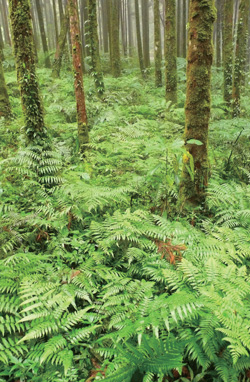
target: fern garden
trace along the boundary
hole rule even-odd
[[[79,73],[72,73],[70,57],[64,52],[61,78],[51,78],[52,69],[44,68],[44,56],[39,52],[36,74],[24,63],[20,70],[29,72],[18,83],[12,50],[5,45],[2,60],[11,109],[11,116],[0,115],[1,155],[0,168],[0,382],[249,382],[250,378],[250,117],[248,77],[241,90],[240,113],[231,118],[230,107],[223,99],[223,68],[212,65],[211,70],[211,105],[209,109],[208,158],[204,157],[206,139],[202,134],[189,137],[188,109],[200,116],[204,105],[188,106],[190,75],[186,70],[186,59],[178,56],[176,66],[178,88],[175,102],[166,100],[165,87],[155,87],[154,66],[138,69],[137,57],[120,59],[121,73],[117,76],[116,60],[110,69],[108,54],[102,54],[100,63],[93,47],[97,37],[90,27],[91,47],[89,57],[85,57],[84,90],[88,119],[84,123],[76,112],[77,88],[73,83]],[[39,80],[41,111],[31,122],[28,106],[26,111],[23,97],[32,75]],[[214,23],[214,11],[207,8],[214,2],[207,0],[206,13]],[[36,126],[36,118],[43,122],[42,131],[28,126]],[[105,89],[99,72],[101,63],[104,74]],[[90,2],[93,20],[94,24],[95,2]],[[191,6],[201,4],[201,0],[191,0]],[[83,131],[88,134],[88,140],[82,141]],[[73,48],[73,61],[77,48],[77,41]],[[211,36],[198,42],[211,41]],[[204,166],[209,180],[205,182],[205,175]]]

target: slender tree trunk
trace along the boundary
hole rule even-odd
[[[102,16],[102,20],[103,38],[103,43],[104,53],[108,53],[109,49],[109,44],[108,25],[108,7],[107,0],[103,0],[101,3]]]
[[[4,58],[4,51],[3,53],[4,44],[2,32],[1,27],[0,29],[0,60],[2,60],[3,62]]]
[[[124,56],[127,57],[127,28],[126,21],[127,23],[126,13],[125,0],[120,0],[120,13],[121,27],[121,31],[123,50]]]
[[[59,38],[58,31],[58,24],[57,17],[56,4],[55,0],[53,0],[53,8],[54,24],[55,30],[56,44],[58,41],[58,36]]]
[[[77,108],[78,130],[78,136],[80,152],[82,153],[84,152],[89,141],[88,126],[86,109],[83,82],[82,54],[81,49],[80,28],[79,24],[79,20],[78,7],[77,0],[69,0],[70,29],[72,49],[73,66],[74,76],[74,81],[75,93]]]
[[[133,36],[133,32],[132,15],[132,11],[131,6],[132,8],[132,4],[131,0],[128,0],[127,3],[127,8],[128,26],[128,38],[129,52],[129,56],[132,57],[133,55],[134,41]]]
[[[155,63],[155,83],[156,87],[161,87],[162,85],[161,59],[162,58],[161,51],[161,47],[160,26],[160,17],[159,4],[159,0],[154,0],[154,41],[155,45],[154,49]]]
[[[187,19],[186,15],[187,13],[187,5],[186,0],[183,0],[183,13],[182,18],[183,16],[182,23],[182,57],[185,58],[186,58],[187,44],[187,33],[186,29]]]
[[[170,101],[174,104],[178,103],[177,102],[177,51],[176,34],[176,15],[175,2],[171,0],[165,0],[165,56],[166,78],[166,102]]]
[[[29,0],[9,0],[10,8],[10,16],[12,28],[12,33],[14,45],[14,51],[16,60],[17,74],[21,95],[22,105],[25,121],[25,129],[28,142],[42,144],[46,136],[46,130],[44,122],[43,110],[39,92],[38,81],[36,75],[32,30],[31,15]]]
[[[11,39],[9,27],[8,16],[8,8],[6,0],[2,0],[2,12],[3,28],[4,32],[5,40],[8,45],[11,45]]]
[[[112,72],[113,76],[117,78],[121,75],[121,67],[120,54],[119,33],[119,5],[117,1],[118,0],[112,0],[111,3],[111,40],[112,50],[111,48],[112,56],[111,62],[112,66]]]
[[[7,90],[6,82],[5,81],[2,63],[1,54],[0,57],[0,118],[2,117],[9,118],[11,115],[11,108]]]
[[[59,13],[60,19],[60,28],[61,28],[63,20],[64,13],[63,9],[63,5],[62,0],[58,0]]]
[[[199,204],[204,201],[205,197],[206,188],[208,184],[209,169],[208,154],[208,130],[210,114],[211,98],[210,94],[211,82],[211,67],[213,59],[212,32],[214,23],[216,16],[216,9],[214,5],[214,0],[190,0],[189,27],[189,36],[187,72],[187,86],[185,112],[186,118],[184,138],[185,142],[186,152],[183,156],[183,171],[180,189],[180,204],[182,208],[185,203]]]
[[[233,0],[224,0],[224,5],[223,36],[223,52],[224,74],[224,99],[228,107],[230,107],[232,98],[232,88],[233,66],[233,26],[233,11],[234,9],[233,4]]]
[[[232,94],[233,102],[233,116],[236,117],[240,115],[241,111],[240,99],[241,89],[244,84],[245,80],[245,74],[246,52],[248,24],[249,4],[249,0],[241,0],[240,5],[238,17],[238,25],[236,45],[235,59],[235,63],[233,81],[233,90]]]
[[[53,78],[58,78],[60,77],[60,73],[62,61],[63,56],[67,39],[67,33],[69,29],[69,13],[68,6],[66,6],[64,15],[61,26],[60,34],[58,39],[56,51],[54,60],[53,64],[52,75]]]
[[[140,26],[140,22],[139,5],[138,0],[135,0],[135,10],[136,26],[137,44],[138,54],[139,64],[142,76],[145,77],[145,70],[143,57],[142,48],[141,35]]]
[[[96,0],[88,0],[89,27],[89,32],[91,56],[91,71],[94,78],[95,85],[97,92],[99,96],[103,95],[104,91],[104,86],[103,75],[101,69],[101,65],[99,51],[98,29],[97,20],[97,13]]]
[[[217,0],[217,20],[216,39],[216,63],[217,67],[221,67],[221,49],[222,43],[221,45],[222,39],[222,0]]]
[[[38,18],[39,25],[42,43],[43,49],[43,51],[45,55],[45,67],[49,68],[51,67],[49,55],[48,46],[45,31],[43,16],[41,7],[40,0],[35,0]]]
[[[141,7],[142,13],[142,26],[143,46],[143,50],[144,62],[145,68],[148,68],[150,65],[150,59],[149,40],[149,0],[142,0],[142,9]]]

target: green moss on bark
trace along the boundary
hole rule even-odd
[[[25,130],[29,142],[35,142],[40,143],[41,139],[46,138],[46,130],[44,120],[43,110],[40,97],[38,82],[36,74],[34,49],[31,22],[31,18],[30,5],[28,0],[9,0],[10,10],[10,15],[12,30],[17,71],[17,76],[21,94],[22,106],[25,119]]]
[[[102,96],[104,92],[104,85],[103,76],[101,68],[101,64],[99,52],[98,26],[97,21],[97,15],[96,0],[88,0],[89,28],[90,49],[91,61],[91,71],[94,78],[95,85],[98,96]]]
[[[159,0],[154,0],[154,48],[155,68],[155,83],[156,87],[161,87],[162,85],[162,81],[161,62],[162,58],[161,49],[160,25],[160,17],[159,4]]]
[[[9,118],[11,114],[11,108],[8,95],[3,69],[1,57],[0,58],[0,117],[2,117]]]
[[[189,25],[189,41],[187,59],[187,86],[185,110],[185,131],[184,136],[186,151],[183,158],[183,170],[180,191],[180,205],[190,202],[197,204],[204,200],[206,188],[208,183],[209,170],[208,151],[208,130],[210,114],[211,94],[211,67],[213,59],[212,32],[214,23],[216,16],[216,10],[214,4],[214,0],[190,0]],[[188,143],[191,139],[199,140],[201,144]]]
[[[119,38],[119,5],[117,0],[111,0],[110,5],[110,9],[111,15],[110,19],[111,25],[111,61],[112,73],[115,78],[120,77],[121,73],[120,49]]]
[[[170,101],[174,104],[178,103],[177,102],[177,52],[176,29],[176,6],[175,1],[171,0],[165,0],[165,61],[166,83],[166,98],[167,102]]]

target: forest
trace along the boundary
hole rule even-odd
[[[250,0],[0,0],[0,382],[250,382]]]

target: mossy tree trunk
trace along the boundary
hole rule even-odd
[[[65,50],[65,47],[67,39],[67,34],[69,27],[69,14],[68,5],[66,5],[64,16],[63,16],[61,28],[57,44],[55,56],[53,64],[52,75],[53,78],[58,78],[60,77],[60,73],[63,55]]]
[[[1,27],[0,29],[0,60],[4,60],[4,54],[3,50],[4,46],[3,37]]]
[[[171,0],[165,0],[165,61],[166,83],[166,102],[170,101],[174,104],[178,103],[177,102],[177,51],[176,30],[176,8],[175,1]]]
[[[140,70],[143,77],[145,78],[145,69],[143,56],[142,47],[141,35],[140,26],[140,19],[139,8],[139,4],[138,0],[135,0],[135,13],[136,27],[137,45],[138,55]]]
[[[48,47],[46,36],[44,23],[42,10],[41,7],[40,0],[35,0],[36,8],[37,10],[38,20],[40,31],[43,49],[45,56],[45,66],[48,68],[52,67],[51,66]]]
[[[241,107],[240,100],[241,90],[244,84],[245,78],[245,71],[246,57],[247,49],[246,51],[247,41],[248,24],[249,6],[249,0],[241,0],[240,3],[238,18],[237,38],[236,42],[235,63],[233,81],[233,89],[232,93],[233,103],[233,116],[238,117],[241,112]]]
[[[161,50],[160,21],[160,19],[159,0],[154,0],[154,48],[155,68],[155,83],[156,87],[161,87],[162,85],[162,80],[161,61],[162,57]]]
[[[6,82],[5,81],[2,63],[1,54],[0,57],[0,118],[2,117],[9,118],[11,115],[11,108],[7,90]]]
[[[52,0],[53,9],[54,25],[55,29],[56,43],[58,40],[58,28],[57,13],[56,4],[55,0]]]
[[[111,0],[111,8],[110,6],[111,16],[110,20],[111,24],[111,63],[112,73],[115,78],[120,77],[121,75],[121,68],[120,53],[119,32],[119,5],[118,0]]]
[[[44,122],[44,118],[42,105],[39,92],[38,82],[36,74],[35,61],[32,30],[31,15],[29,0],[9,0],[10,10],[10,18],[11,22],[17,71],[17,76],[21,94],[22,106],[25,119],[25,129],[28,141],[29,142],[41,144],[46,137],[46,130]]]
[[[205,197],[206,188],[208,184],[209,169],[208,152],[208,131],[210,114],[211,98],[210,90],[211,84],[211,67],[213,59],[213,53],[212,36],[213,26],[216,16],[216,9],[214,5],[214,0],[190,0],[189,25],[189,41],[187,59],[187,85],[185,111],[185,131],[184,136],[186,151],[183,157],[183,170],[180,191],[180,203],[181,207],[187,203],[198,204],[204,201]]]
[[[97,17],[97,13],[96,0],[88,0],[89,25],[90,52],[91,56],[91,70],[94,80],[97,93],[100,96],[102,96],[104,92],[104,86],[103,75],[101,70],[101,66],[99,50],[98,30]]]
[[[78,132],[78,136],[80,152],[82,153],[86,150],[86,146],[89,142],[89,135],[88,130],[86,109],[83,82],[82,54],[81,47],[80,28],[79,24],[79,20],[78,7],[77,0],[69,0],[70,31],[71,36],[72,52],[73,65],[74,77],[74,84],[77,110]]]
[[[223,54],[224,76],[224,87],[223,91],[224,95],[224,99],[228,107],[230,107],[232,98],[232,88],[233,66],[233,20],[234,4],[233,0],[224,0],[224,4],[223,33]]]

